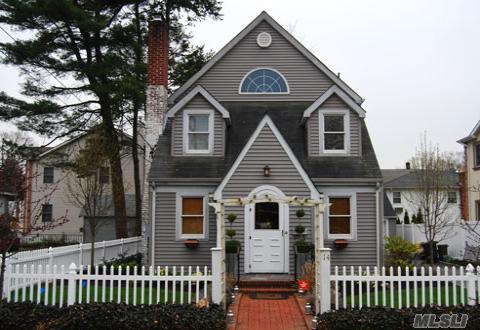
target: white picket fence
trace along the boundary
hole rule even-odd
[[[39,304],[64,306],[76,303],[109,302],[132,304],[188,303],[197,302],[203,298],[209,298],[211,292],[212,278],[211,271],[206,267],[141,267],[142,269],[126,267],[117,269],[97,266],[93,269],[72,263],[68,268],[64,266],[45,266],[9,265],[6,275],[5,284],[6,297],[8,301],[17,302],[31,301]]]
[[[52,270],[54,264],[58,267],[64,266],[66,269],[73,262],[82,265],[86,265],[91,264],[91,244],[87,243],[83,244],[78,244],[52,248],[48,248],[29,251],[25,251],[17,253],[7,259],[7,265],[20,266],[21,270],[25,265],[30,268],[33,265],[35,269],[40,265],[45,269],[48,264]],[[131,237],[133,238],[119,239],[101,242],[97,242],[93,245],[95,250],[94,257],[94,265],[101,264],[103,261],[118,258],[119,255],[132,255],[140,252],[141,241],[141,237]]]
[[[316,305],[320,313],[328,311],[332,308],[336,310],[343,308],[357,308],[379,306],[394,308],[400,308],[421,307],[429,305],[447,306],[462,305],[474,305],[480,302],[480,267],[476,268],[470,264],[466,267],[420,267],[408,268],[362,267],[333,267],[333,273],[330,264],[330,249],[321,249],[318,268],[319,288]]]

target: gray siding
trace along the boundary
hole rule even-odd
[[[320,144],[324,142],[319,131],[319,112],[323,109],[350,109],[337,95],[332,95],[319,109],[313,112],[308,120],[308,140],[309,156],[324,156],[324,154],[320,154]],[[361,136],[360,119],[358,115],[355,111],[350,110],[350,156],[361,156]]]
[[[183,240],[176,240],[176,192],[156,192],[155,220],[155,265],[166,266],[211,266],[211,253],[210,249],[216,245],[216,224],[214,212],[212,208],[209,209],[208,224],[208,239],[200,241],[198,248],[194,249],[189,249],[183,244]]]
[[[376,247],[377,243],[376,238],[377,233],[376,228],[376,195],[374,192],[362,193],[356,193],[357,205],[357,235],[356,240],[349,241],[349,243],[347,247],[341,250],[335,249],[335,247],[332,240],[325,241],[325,247],[332,248],[332,266],[375,266],[377,262]]]
[[[213,156],[224,156],[224,150],[225,122],[220,113],[214,109],[210,103],[201,95],[197,95],[181,110],[176,113],[173,119],[172,126],[172,144],[171,148],[172,152],[172,156],[181,156],[185,154],[183,148],[183,110],[214,110],[214,141]]]
[[[265,126],[239,166],[223,190],[223,198],[246,197],[254,189],[262,185],[271,185],[275,186],[288,196],[310,197],[310,191],[292,163],[269,127]],[[293,272],[293,249],[294,237],[293,239],[294,227],[298,224],[302,224],[306,227],[307,239],[311,240],[311,209],[305,208],[306,214],[302,219],[298,219],[295,214],[298,207],[290,207],[289,213],[290,213],[289,237],[290,245],[290,271]],[[244,215],[244,207],[226,207],[226,214],[234,213],[238,216],[232,227],[237,231],[236,239],[241,241],[242,247],[240,270],[243,272],[244,266],[244,230],[245,226]],[[267,164],[271,167],[271,177],[264,177],[262,168]],[[227,229],[229,226],[228,220],[226,221]]]
[[[255,28],[195,83],[201,85],[220,101],[254,101],[258,100],[267,101],[293,100],[302,101],[314,101],[334,83],[311,62],[305,57],[282,36],[267,23],[263,21]],[[240,84],[245,74],[258,67],[268,67],[273,68],[281,72],[287,80],[290,88],[290,95],[242,95],[238,93]],[[269,32],[272,37],[272,45],[267,48],[260,48],[255,41],[257,36],[261,31]]]

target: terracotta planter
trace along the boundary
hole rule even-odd
[[[186,247],[190,249],[196,249],[198,247],[199,243],[199,241],[195,239],[188,239],[190,240],[186,240],[183,242]]]
[[[336,248],[341,249],[342,249],[348,246],[348,241],[344,239],[338,239],[334,241],[334,244]]]

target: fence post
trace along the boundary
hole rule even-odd
[[[223,286],[221,260],[222,248],[211,248],[212,258],[212,301],[217,304],[221,304],[224,294],[223,290]]]
[[[331,302],[331,281],[330,277],[331,273],[331,265],[330,258],[331,248],[320,248],[320,266],[318,270],[319,274],[319,283],[316,284],[319,286],[319,291],[320,295],[316,298],[320,300],[320,308],[319,312],[322,313],[326,312],[330,310]]]
[[[121,242],[120,255],[123,255],[124,251],[124,240],[122,237],[120,241]]]
[[[83,265],[83,248],[82,243],[79,243],[79,258],[78,260],[79,266],[82,265]]]
[[[67,306],[73,305],[75,302],[76,290],[76,283],[75,279],[77,272],[77,268],[75,264],[76,263],[71,263],[69,267],[69,272],[67,278],[68,278],[67,291]]]
[[[466,266],[467,284],[467,304],[470,305],[475,305],[476,303],[476,287],[475,283],[476,281],[476,277],[474,273],[474,266],[470,263]]]
[[[105,261],[106,245],[105,241],[103,241],[102,244],[103,249],[102,256],[102,260]]]
[[[53,269],[53,251],[52,247],[49,247],[48,251],[49,261],[49,265],[51,272]]]
[[[7,301],[10,301],[10,290],[9,286],[10,284],[10,280],[9,276],[12,270],[12,265],[6,263],[5,268],[3,288],[3,292],[1,292],[2,296],[1,294],[0,300],[3,299],[7,299]]]

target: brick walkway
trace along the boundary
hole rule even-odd
[[[238,312],[236,326],[234,329],[239,330],[307,330],[304,320],[295,298],[291,296],[287,299],[273,300],[254,299],[250,298],[248,294],[244,294],[241,299],[238,308]]]

